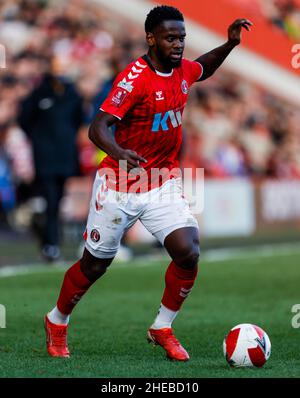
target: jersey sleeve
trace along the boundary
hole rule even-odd
[[[186,72],[189,82],[190,85],[194,83],[200,79],[203,73],[203,67],[199,62],[195,61],[193,61],[185,60],[185,68]]]
[[[100,107],[100,111],[101,110],[114,116],[121,120],[131,108],[141,100],[143,96],[142,84],[143,84],[142,80],[140,76],[136,80],[131,80],[127,77],[130,76],[130,71],[126,70],[120,73],[115,80],[112,88],[109,94],[105,100]]]

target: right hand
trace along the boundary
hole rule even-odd
[[[131,169],[138,168],[140,168],[140,162],[142,162],[146,163],[148,161],[147,160],[137,154],[138,153],[134,151],[129,149],[122,149],[115,158],[117,161],[123,160],[127,161],[127,169],[128,173]]]

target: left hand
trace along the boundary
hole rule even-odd
[[[229,26],[228,31],[228,40],[231,44],[236,45],[240,44],[241,40],[241,32],[242,28],[244,28],[248,31],[250,31],[251,26],[253,26],[252,22],[247,19],[237,19]]]

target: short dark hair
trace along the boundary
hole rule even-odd
[[[164,6],[158,6],[152,9],[147,16],[145,22],[145,29],[146,33],[149,32],[153,32],[154,29],[164,21],[169,20],[175,20],[184,22],[184,18],[182,14],[177,8],[163,5]]]

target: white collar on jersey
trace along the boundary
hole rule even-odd
[[[173,68],[172,71],[169,73],[164,73],[160,72],[157,70],[155,70],[156,74],[163,77],[167,77],[172,76],[173,72]]]

